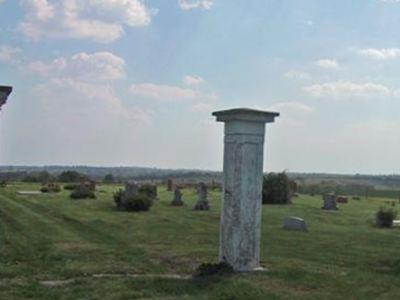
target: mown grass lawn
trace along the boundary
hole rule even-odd
[[[38,185],[14,184],[0,190],[0,299],[231,299],[400,299],[400,229],[378,229],[373,227],[374,214],[386,199],[352,200],[346,205],[341,205],[339,212],[327,212],[320,209],[323,200],[319,197],[302,196],[294,199],[294,204],[289,206],[264,206],[261,255],[263,264],[269,271],[210,278],[200,280],[183,277],[179,279],[139,276],[134,278],[125,276],[93,277],[97,274],[169,274],[190,275],[201,262],[217,262],[220,196],[219,192],[212,192],[210,196],[212,210],[208,212],[192,211],[196,198],[194,190],[183,190],[185,207],[169,207],[173,194],[159,186],[159,200],[148,213],[128,213],[116,211],[111,194],[119,187],[114,185],[98,186],[96,200],[70,200],[68,190],[56,195],[20,196],[16,195],[17,190],[38,190]],[[307,233],[283,231],[282,227],[283,217],[292,215],[304,218],[311,230]],[[51,288],[41,285],[40,281],[74,279],[67,284]]]

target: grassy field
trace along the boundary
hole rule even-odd
[[[196,198],[194,190],[183,190],[185,207],[171,207],[172,192],[167,192],[164,187],[159,187],[159,200],[148,213],[128,213],[116,211],[111,195],[118,186],[99,186],[96,200],[70,200],[66,191],[56,195],[16,196],[16,190],[38,190],[38,185],[16,184],[0,189],[0,299],[212,299],[400,299],[400,229],[378,229],[373,227],[374,212],[385,203],[385,199],[354,200],[346,205],[341,205],[339,212],[327,212],[320,209],[322,202],[321,198],[304,196],[294,199],[294,204],[289,206],[263,206],[262,246],[261,251],[262,263],[269,271],[203,279],[187,278],[201,262],[217,262],[218,244],[220,195],[217,191],[210,194],[212,210],[208,212],[199,212],[191,210]],[[283,218],[290,215],[303,217],[309,225],[309,233],[282,231]],[[57,287],[44,287],[40,281],[70,280]],[[182,278],[165,278],[159,274],[180,274]],[[140,274],[149,276],[130,277],[125,274]]]

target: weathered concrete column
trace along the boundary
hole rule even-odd
[[[223,197],[221,214],[220,237],[220,260],[229,263],[237,271],[250,271],[260,267],[260,249],[262,202],[263,162],[263,153],[265,129],[265,123],[272,123],[279,113],[270,112],[241,108],[215,112],[212,114],[221,122],[225,122],[224,155],[224,162],[223,166],[224,178]]]
[[[12,87],[6,86],[0,86],[0,111],[1,109],[1,108],[6,102],[9,95],[12,91]]]

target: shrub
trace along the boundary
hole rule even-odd
[[[139,193],[147,195],[151,200],[155,200],[157,197],[157,187],[156,185],[148,184],[143,184],[145,185],[141,185],[138,190]]]
[[[392,208],[387,208],[381,207],[377,213],[376,214],[376,225],[381,228],[388,228],[392,227],[393,223],[393,221],[396,217],[397,216],[397,212]]]
[[[138,212],[139,211],[148,211],[152,205],[152,201],[151,200],[147,195],[138,193],[140,194],[138,194],[133,196],[127,197],[123,200],[125,210],[130,211],[134,211]]]
[[[58,181],[63,182],[79,182],[83,181],[88,180],[88,177],[85,175],[75,171],[63,171],[58,177]]]
[[[195,272],[195,276],[200,277],[204,277],[208,276],[219,275],[230,274],[234,272],[232,266],[225,262],[220,262],[218,263],[204,263],[199,266]]]
[[[47,171],[44,171],[40,172],[30,172],[25,176],[22,179],[23,182],[31,182],[40,183],[44,183],[48,182],[52,180],[52,176]]]
[[[296,191],[296,183],[288,178],[285,172],[280,173],[270,173],[263,178],[263,185],[262,198],[263,204],[291,204],[291,199],[293,195]]]
[[[73,190],[79,185],[77,184],[67,184],[63,186],[64,190]]]
[[[152,205],[153,203],[152,199],[147,195],[143,193],[139,193],[134,195],[127,195],[127,193],[123,190],[118,190],[114,195],[114,200],[118,208],[124,210],[129,211],[133,211],[137,212],[142,211],[148,211]]]
[[[113,183],[115,182],[115,178],[114,178],[113,174],[109,173],[110,174],[106,174],[103,179],[103,183]]]
[[[70,198],[75,199],[84,199],[89,198],[93,199],[97,197],[95,195],[94,193],[89,187],[84,184],[78,184],[72,192],[70,196]]]
[[[114,200],[118,208],[123,208],[123,198],[125,194],[125,191],[121,189],[119,189],[115,194],[114,192],[113,198],[114,196]]]
[[[43,184],[40,190],[43,193],[57,193],[61,191],[61,187],[58,184],[54,183],[46,183],[48,184]]]

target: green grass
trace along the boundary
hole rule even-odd
[[[249,274],[238,274],[207,279],[178,279],[142,277],[134,278],[121,276],[117,277],[94,278],[92,274],[191,274],[201,262],[217,262],[218,248],[220,193],[212,192],[210,196],[212,208],[209,212],[192,211],[196,198],[194,190],[183,190],[185,207],[171,207],[172,192],[167,192],[164,187],[159,187],[160,200],[146,213],[128,213],[115,210],[112,195],[119,187],[110,185],[98,187],[97,200],[70,200],[68,190],[56,195],[16,196],[16,190],[38,190],[38,185],[14,184],[0,190],[0,299],[193,299],[400,299],[400,229],[378,229],[373,226],[374,215],[385,199],[352,200],[346,205],[341,205],[339,212],[328,212],[320,210],[322,198],[303,196],[294,199],[294,204],[289,206],[269,205],[263,207],[262,245],[261,250],[262,263],[269,271]],[[282,226],[284,217],[291,215],[305,218],[309,228],[309,233],[283,231]],[[72,283],[56,288],[43,287],[39,282],[45,280],[62,280],[75,279]]]

